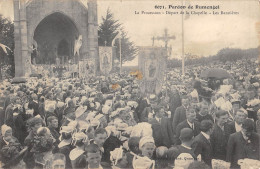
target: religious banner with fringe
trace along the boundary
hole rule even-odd
[[[112,70],[112,66],[113,56],[112,47],[100,46],[99,48],[99,52],[100,70],[101,72],[106,75],[110,73],[109,72]]]
[[[162,85],[164,79],[164,75],[166,70],[166,52],[165,48],[159,47],[139,47],[139,71],[141,71],[143,75],[143,77],[140,83],[140,88],[142,93],[153,93],[157,94],[161,91]]]

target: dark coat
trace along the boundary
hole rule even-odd
[[[184,128],[191,128],[187,121],[188,120],[185,120],[183,121],[177,125],[176,130],[175,141],[175,145],[180,145],[181,143],[180,138],[179,140],[181,130]],[[200,132],[200,123],[196,121],[194,123],[194,127],[193,131],[194,137],[198,135]]]
[[[120,148],[118,147],[122,146],[122,142],[116,137],[111,135],[111,136],[108,137],[104,143],[103,147],[104,149],[104,153],[102,155],[102,160],[100,161],[110,163],[110,152],[114,150],[116,148]]]
[[[23,160],[26,164],[26,167],[29,168],[34,168],[35,166],[35,162],[34,153],[32,152],[31,151],[33,147],[35,140],[35,133],[34,135],[33,131],[30,131],[28,136],[25,138],[24,145],[27,146],[28,146],[28,150],[25,155],[23,159]]]
[[[259,135],[260,133],[260,120],[257,120],[255,124],[256,131]]]
[[[74,113],[76,109],[72,107],[67,107],[66,109],[65,107],[63,114],[66,115],[71,114],[69,113]]]
[[[177,108],[174,114],[173,120],[172,123],[173,131],[175,134],[176,130],[177,125],[186,119],[186,109],[182,106],[181,106]]]
[[[8,96],[5,98],[4,105],[4,112],[10,103],[10,98],[12,97]]]
[[[13,117],[14,126],[13,131],[14,135],[19,141],[19,142],[23,144],[25,139],[28,134],[26,124],[26,115],[22,113],[17,114],[19,115]]]
[[[230,162],[231,162],[231,167],[235,167],[233,168],[239,167],[237,163],[239,159],[249,158],[252,159],[260,160],[260,150],[259,152],[260,146],[260,136],[254,132],[252,134],[248,141],[245,140],[242,134],[242,132],[237,132],[232,134],[231,134],[228,141],[227,149],[227,153],[226,160]]]
[[[44,103],[39,103],[39,105],[38,110],[40,115],[44,120],[45,116],[45,108],[43,107],[45,107]]]
[[[140,114],[139,118],[139,122],[148,122],[148,118],[149,112],[153,111],[151,109],[151,107],[145,107],[145,108],[141,114]]]
[[[167,155],[168,158],[170,163],[173,165],[176,158],[182,153],[189,153],[187,154],[193,155],[191,156],[195,159],[197,159],[197,158],[194,152],[194,149],[189,149],[185,147],[182,146],[182,145],[179,145],[169,148]]]
[[[169,109],[171,112],[171,120],[173,120],[174,115],[177,108],[181,106],[181,99],[179,93],[176,92],[176,93],[169,92],[169,99],[170,97],[169,104]]]
[[[8,105],[5,111],[5,124],[11,127],[12,129],[14,127],[13,122],[13,111],[14,113],[13,108],[14,108],[12,104],[11,104],[9,105]]]
[[[2,135],[0,138],[0,160],[6,165],[13,166],[17,164],[18,163],[19,163],[18,159],[15,160],[17,161],[12,161],[19,153],[20,152],[22,147],[21,146],[21,145],[17,139],[18,138],[12,137],[14,141],[14,143],[11,143],[7,145],[5,141],[4,142]],[[13,163],[11,164],[7,164],[9,163]],[[10,167],[5,167],[8,168]]]
[[[154,137],[156,147],[163,146],[169,147],[174,144],[174,135],[172,130],[171,123],[169,118],[161,118],[161,122],[159,123],[155,118],[153,119],[152,119],[148,122],[152,125],[153,135],[153,139]]]
[[[211,141],[207,140],[201,133],[195,137],[193,141],[192,148],[194,148],[194,152],[197,157],[200,153],[201,155],[201,157],[202,161],[203,161],[210,166],[211,166],[212,154],[213,154],[212,149],[212,147],[210,142]]]
[[[235,123],[235,121],[231,121],[233,122],[226,123],[224,127],[225,128],[225,132],[228,138],[229,138],[230,135],[236,132]]]
[[[0,149],[1,149],[6,145],[7,145],[5,141],[3,140],[3,136],[0,136]]]
[[[74,147],[70,144],[68,145],[67,145],[63,147],[59,148],[59,153],[61,153],[65,155],[66,159],[66,169],[71,169],[72,167],[71,161],[69,157],[70,150],[71,151]]]
[[[4,123],[5,117],[5,112],[3,108],[4,107],[0,107],[0,125],[1,127]]]
[[[214,124],[214,126],[213,131],[210,137],[212,147],[213,151],[213,158],[215,159],[226,160],[226,151],[228,139],[228,136],[226,134],[225,129],[224,127],[224,131],[216,124]]]
[[[145,121],[141,121],[145,119],[143,117],[145,116],[142,115],[144,111],[144,110],[148,105],[147,100],[141,97],[137,102],[138,102],[138,107],[137,105],[136,111],[139,121],[137,122],[143,122]]]
[[[53,136],[53,139],[54,137],[56,141],[54,142],[58,144],[60,142],[59,139],[60,135],[58,131],[56,129],[48,127],[50,131],[52,136]]]
[[[134,155],[129,152],[126,153],[128,163],[127,168],[131,169],[130,168],[132,169],[133,167],[132,163],[133,161]]]
[[[30,101],[28,105],[29,110],[30,109],[33,109],[34,111],[33,115],[35,116],[39,114],[39,104],[38,103],[34,101]]]

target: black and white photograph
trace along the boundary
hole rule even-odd
[[[0,169],[211,169],[260,169],[260,0],[254,0],[0,0]]]

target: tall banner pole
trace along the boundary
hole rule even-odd
[[[121,46],[121,36],[119,39],[119,48],[120,52],[119,50],[120,54],[120,74],[122,74],[122,59]]]
[[[184,49],[184,13],[182,15],[182,74],[184,77],[185,73],[185,64]],[[183,4],[183,0],[182,1],[182,6]],[[181,11],[185,12],[183,10]]]

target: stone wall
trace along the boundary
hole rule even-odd
[[[56,12],[62,13],[63,14],[70,18],[71,20],[75,25],[78,30],[79,34],[83,36],[82,46],[80,52],[81,55],[86,55],[88,51],[88,18],[88,11],[86,7],[80,2],[76,0],[33,0],[28,4],[26,8],[27,22],[28,44],[32,44],[32,42],[35,30],[39,23],[46,17]]]
[[[87,8],[80,0],[18,0],[14,0],[14,11],[15,49],[14,53],[15,57],[15,75],[17,78],[27,76],[31,73],[30,69],[31,65],[31,48],[30,48],[33,44],[34,35],[37,27],[45,18],[53,14],[59,14],[65,17],[58,17],[62,20],[64,19],[72,23],[75,27],[72,33],[67,31],[68,37],[69,38],[65,38],[66,41],[70,41],[70,52],[73,45],[73,40],[72,40],[75,36],[82,35],[82,45],[79,51],[81,59],[95,59],[98,63],[98,35],[97,31],[98,27],[97,20],[97,5],[96,0],[88,0]],[[94,71],[96,74],[97,68],[95,65]],[[62,40],[60,39],[56,38],[56,41]],[[65,35],[63,34],[63,40]]]

